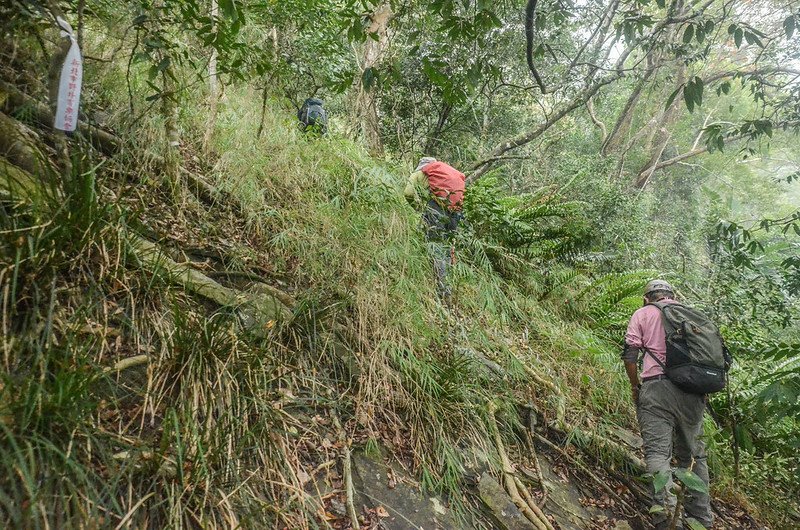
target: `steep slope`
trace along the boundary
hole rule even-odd
[[[623,520],[642,528],[648,486],[640,484],[633,411],[613,346],[587,323],[625,318],[597,308],[599,303],[631,305],[620,285],[638,284],[638,275],[591,285],[566,269],[542,270],[542,261],[525,261],[466,231],[457,248],[454,309],[448,310],[437,301],[419,218],[399,193],[407,168],[371,160],[359,147],[335,134],[323,139],[300,135],[285,108],[270,102],[261,139],[254,93],[229,91],[209,154],[194,149],[199,109],[185,108],[180,183],[162,181],[161,119],[149,115],[128,133],[117,135],[88,127],[68,140],[48,130],[39,86],[2,84],[2,272],[3,363],[0,459],[0,519],[6,527],[154,527],[346,528],[359,518],[363,527],[422,527],[418,501],[438,496],[431,509],[443,527],[492,528],[517,509],[528,514],[511,527],[614,527]],[[721,528],[756,527],[720,502]],[[124,105],[108,101],[108,123],[122,122]],[[69,174],[57,148],[65,144],[72,159]],[[563,285],[550,274],[564,274]]]

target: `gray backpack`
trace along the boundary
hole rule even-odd
[[[327,132],[327,114],[323,106],[323,100],[316,98],[307,98],[299,110],[297,114],[302,130],[315,130],[323,135]]]
[[[666,375],[671,382],[686,392],[697,394],[707,394],[717,392],[723,389],[726,383],[726,374],[731,364],[731,358],[716,325],[701,312],[693,308],[677,303],[652,303],[661,311],[666,337],[666,364],[662,363],[651,352],[647,351],[664,370]]]

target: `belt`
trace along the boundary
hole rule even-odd
[[[642,380],[643,384],[645,382],[656,380],[664,380],[669,378],[666,375],[662,374],[658,375],[657,375],[644,378]]]

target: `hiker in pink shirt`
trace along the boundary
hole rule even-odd
[[[679,469],[690,469],[708,485],[709,478],[704,445],[702,440],[705,399],[703,395],[688,393],[674,385],[665,375],[663,367],[666,363],[666,336],[662,318],[662,312],[654,303],[668,304],[675,303],[673,289],[665,280],[653,280],[646,285],[644,295],[644,306],[633,314],[627,329],[622,357],[632,389],[632,396],[637,408],[637,416],[644,445],[646,467],[649,474],[667,473],[670,478],[664,488],[654,492],[654,504],[662,506],[664,510],[653,512],[653,523],[657,529],[669,529],[670,515],[676,507],[676,496],[672,493],[671,462],[674,455]],[[709,494],[689,490],[684,505],[686,515],[708,528],[712,527],[712,516]],[[641,357],[642,370],[640,375],[637,366]]]

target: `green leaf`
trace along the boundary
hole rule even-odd
[[[731,87],[731,83],[728,81],[724,81],[720,86],[721,91],[725,94],[729,94]]]
[[[427,57],[423,61],[423,71],[430,80],[434,84],[441,87],[447,84],[447,76],[439,70],[434,65]]]
[[[666,512],[665,508],[661,505],[653,505],[649,510],[650,515],[651,514],[657,514],[664,513]]]
[[[735,32],[734,33],[734,41],[737,48],[741,47],[742,41],[744,34],[743,30],[740,28],[736,28]]]
[[[699,43],[703,43],[705,38],[705,32],[702,28],[701,26],[698,26],[695,33],[695,37],[698,42]]]
[[[683,35],[683,43],[688,45],[691,41],[694,35],[694,31],[695,31],[694,25],[688,25]]]
[[[363,71],[362,76],[362,84],[365,90],[370,90],[374,84],[377,77],[374,67],[368,67]]]
[[[665,106],[665,110],[669,108],[672,104],[678,93],[683,89],[683,85],[680,86],[674,90],[668,98]]]
[[[707,494],[709,492],[707,484],[696,474],[687,470],[676,470],[676,477],[691,491]]]
[[[665,488],[671,477],[670,471],[660,471],[653,475],[653,481],[654,491],[657,493]]]
[[[694,518],[686,518],[685,522],[690,530],[706,530],[706,527]]]
[[[170,66],[171,62],[171,58],[168,56],[162,59],[159,63],[156,68],[157,72],[162,72],[168,68]]]
[[[657,3],[658,7],[663,8],[666,6],[666,0],[656,0],[656,5]]]
[[[702,106],[704,87],[704,83],[701,78],[696,76],[694,79],[694,88],[693,90],[695,98],[695,102],[698,106]]]
[[[238,11],[234,0],[219,0],[219,7],[225,18],[227,18],[233,21],[237,20],[238,16]]]
[[[689,112],[693,112],[695,103],[694,86],[691,82],[686,84],[683,91],[684,101]]]
[[[755,44],[761,48],[765,47],[764,46],[762,42],[756,34],[752,32],[745,32],[744,36],[748,44]]]
[[[783,25],[784,30],[786,35],[788,39],[792,38],[795,28],[795,16],[791,15],[784,20]]]

